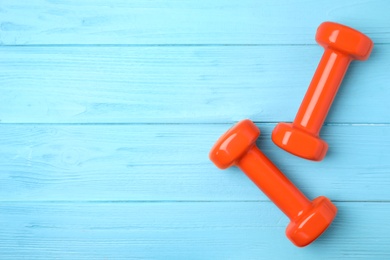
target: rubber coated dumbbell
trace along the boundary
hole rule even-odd
[[[323,196],[318,197],[311,202],[283,174],[255,145],[256,140],[260,134],[260,131],[252,121],[247,119],[240,122],[221,136],[211,150],[209,156],[212,162],[219,168],[224,169],[234,165],[238,166],[291,220],[286,230],[287,237],[297,246],[302,247],[308,245],[323,233],[331,223],[336,216],[337,210],[336,206],[327,198]]]
[[[319,161],[323,159],[328,149],[327,143],[319,138],[319,133],[328,112],[344,76],[351,61],[355,59],[360,60],[366,60],[369,56],[373,47],[373,43],[370,38],[358,31],[343,25],[331,22],[324,22],[318,27],[316,35],[316,41],[326,49],[319,64],[293,123],[279,123],[272,132],[272,139],[274,143],[283,149],[297,156],[305,158],[310,160]]]

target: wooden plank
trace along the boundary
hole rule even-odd
[[[264,46],[164,47],[0,47],[0,120],[4,123],[177,123],[231,122],[247,117],[259,122],[292,121],[306,91],[323,51],[319,46]],[[390,67],[390,45],[377,45],[372,56],[367,62],[355,62],[351,66],[333,105],[326,122],[375,123],[390,123],[389,104],[387,100],[390,95],[388,84],[390,76],[383,68]]]
[[[347,24],[366,33],[377,43],[390,43],[390,22],[388,18],[389,2],[381,0],[343,2],[338,0],[308,1],[303,0],[297,1],[280,0],[276,1],[232,0],[231,1],[219,0],[210,1],[206,0],[192,0],[148,1],[136,0],[132,1],[120,0],[92,0],[46,1],[42,0],[14,1],[0,0],[0,43],[4,45],[57,44],[314,44],[315,30],[321,22],[330,20]]]
[[[305,248],[297,248],[289,242],[284,233],[289,220],[270,202],[229,202],[137,203],[47,203],[43,202],[31,203],[0,203],[0,218],[3,222],[0,226],[0,247],[2,259],[58,259],[171,259],[257,259],[265,257],[269,259],[319,259],[334,259],[339,258],[358,259],[388,259],[390,255],[390,228],[386,224],[390,216],[390,203],[337,203],[339,214],[330,228],[316,242]]]
[[[232,200],[269,201],[251,182],[237,168],[224,171],[218,170],[208,159],[209,150],[218,137],[229,128],[231,124],[143,125],[15,125],[2,124],[1,128],[0,143],[0,201],[73,200],[111,200],[148,201],[185,200],[218,201]],[[308,161],[291,155],[276,147],[269,138],[275,124],[258,124],[262,132],[258,144],[264,152],[310,199],[323,194],[336,201],[390,201],[390,164],[389,159],[390,125],[339,125],[325,126],[321,135],[329,144],[330,148],[326,159],[319,163]]]

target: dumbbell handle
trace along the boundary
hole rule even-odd
[[[322,57],[304,98],[293,123],[295,127],[302,129],[314,135],[318,135],[324,122],[333,101],[345,74],[352,59],[351,57],[345,54],[329,48],[326,48]]]
[[[239,161],[237,165],[269,198],[273,202],[291,219],[294,219],[299,216],[302,212],[304,210],[311,206],[311,203],[299,189],[295,187],[273,163],[254,145],[249,150]]]

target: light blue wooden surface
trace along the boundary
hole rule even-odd
[[[342,1],[162,0],[157,1],[91,0],[14,1],[0,0],[0,259],[311,259],[390,259],[390,101],[390,34],[389,1]],[[295,248],[283,234],[289,220],[237,169],[217,170],[208,159],[208,151],[216,139],[235,122],[244,118],[253,119],[263,132],[257,144],[310,199],[323,194],[331,198],[340,210],[333,225],[318,241],[305,248]],[[330,149],[324,161],[316,163],[297,158],[277,148],[269,138],[275,123],[293,119],[323,51],[314,41],[315,28],[325,20],[341,22],[367,33],[376,44],[369,61],[352,63],[320,135],[329,143]]]

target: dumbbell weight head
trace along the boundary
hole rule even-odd
[[[231,128],[220,137],[211,150],[209,155],[210,159],[217,167],[221,169],[225,169],[230,167],[236,164],[237,160],[239,160],[255,143],[260,134],[260,129],[255,126],[250,120],[244,120]]]
[[[309,210],[304,210],[302,214],[295,220],[291,220],[289,224],[286,229],[286,235],[293,243],[299,247],[303,247],[308,245],[321,235],[329,226],[332,222],[336,216],[337,210],[336,206],[327,198],[323,196],[320,196],[313,200]]]
[[[315,39],[322,46],[326,49],[329,48],[339,51],[348,55],[353,59],[360,60],[365,60],[369,57],[371,52],[374,45],[371,39],[362,33],[354,29],[344,25],[333,22],[324,22],[318,27]]]
[[[316,161],[321,161],[325,156],[327,152],[328,148],[328,144],[323,140],[320,137],[312,135],[295,127],[290,123],[279,123],[275,128],[272,133],[272,140],[280,147],[286,151],[297,156]]]

